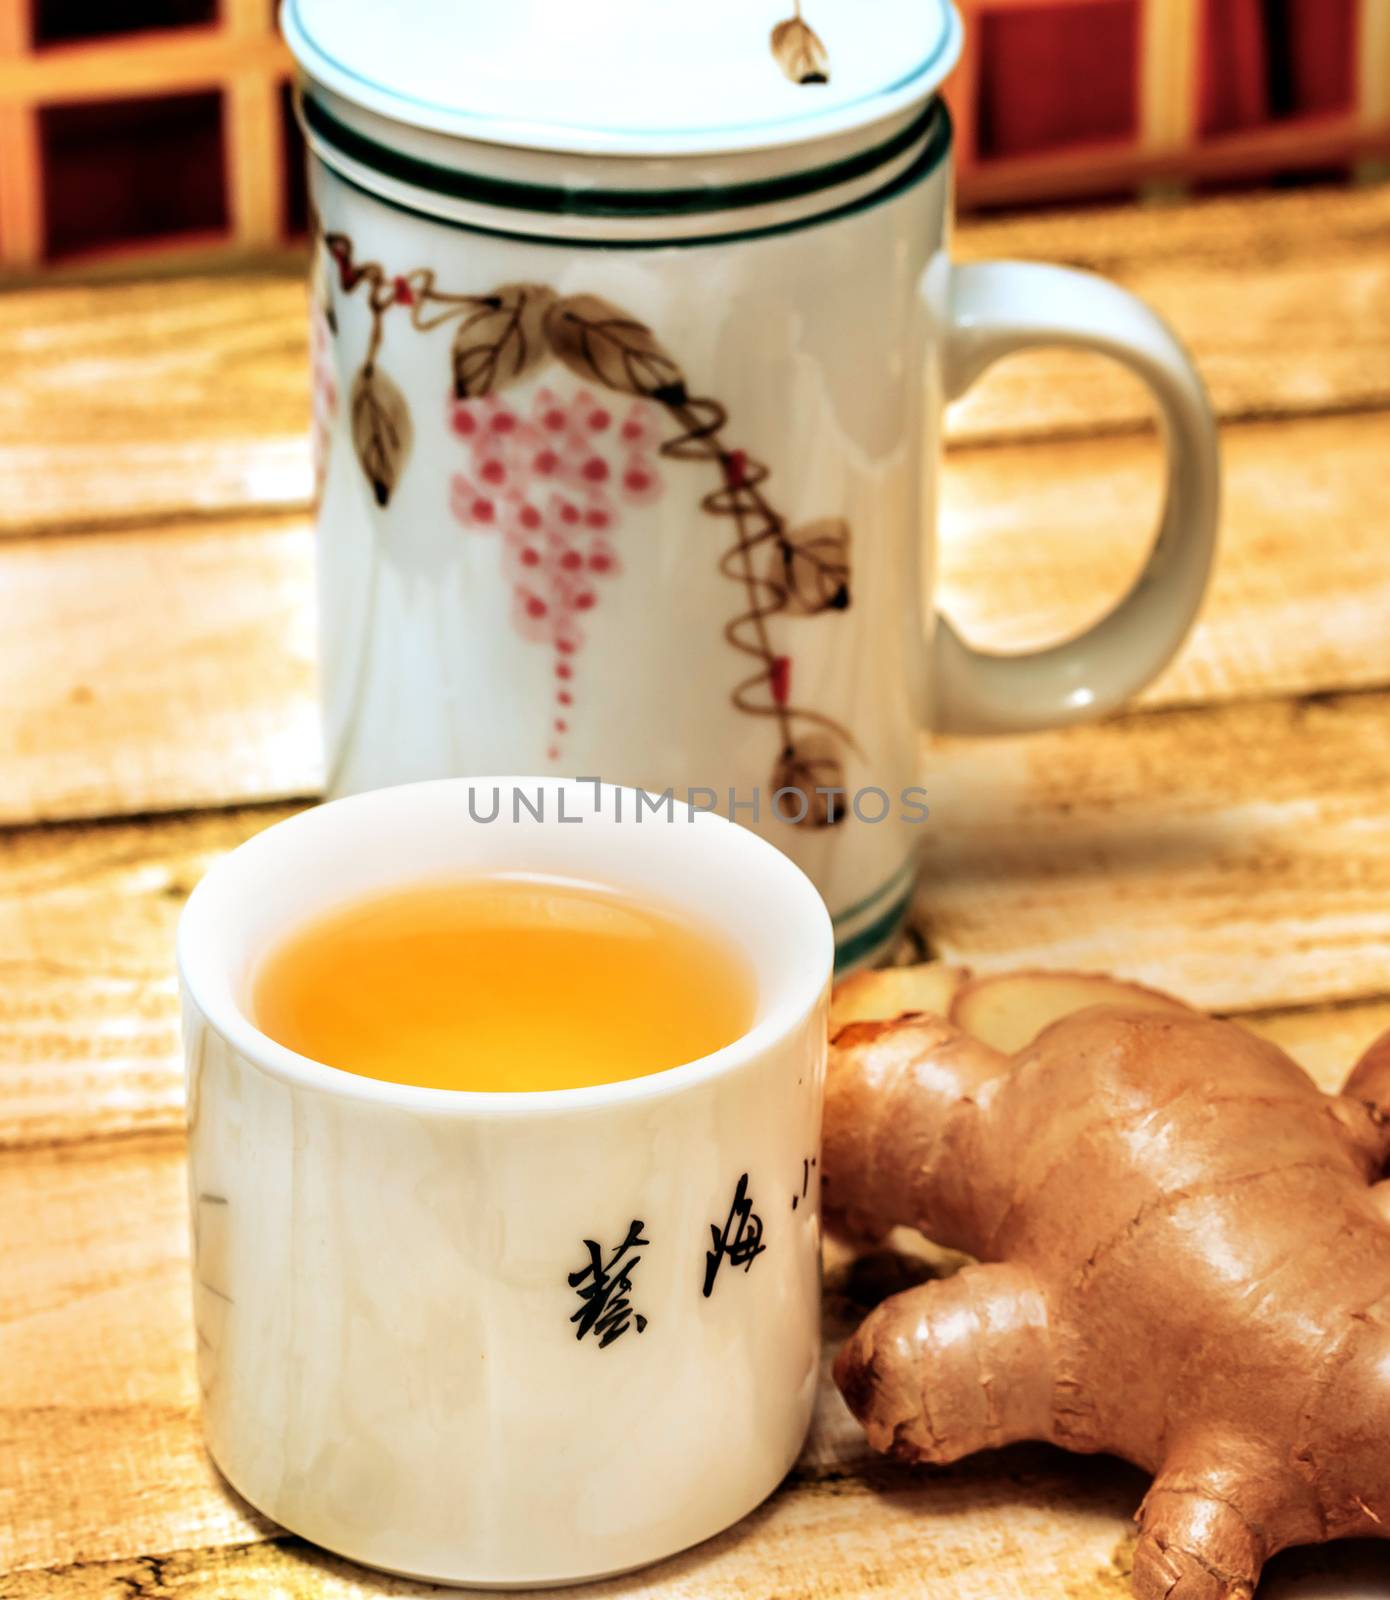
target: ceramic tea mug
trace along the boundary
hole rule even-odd
[[[784,855],[749,831],[709,815],[637,819],[634,792],[536,780],[478,780],[419,784],[341,800],[272,827],[216,863],[190,899],[179,930],[187,1073],[198,1368],[207,1443],[218,1466],[246,1500],[291,1530],[353,1559],[423,1579],[509,1585],[579,1581],[657,1559],[721,1531],[768,1495],[795,1460],[812,1411],[819,1354],[819,1213],[816,1171],[833,930],[814,887]],[[588,878],[726,929],[757,979],[756,1019],[740,1041],[691,1065],[600,1087],[526,1093],[462,1092],[385,1083],[316,1064],[265,1037],[247,1012],[253,963],[289,925],[372,891],[441,875],[509,870]]]
[[[960,22],[947,0],[595,0],[582,6],[418,0],[285,0],[284,32],[300,63],[316,219],[315,334],[322,673],[330,793],[475,770],[534,770],[699,792],[779,843],[818,884],[834,917],[841,965],[871,960],[890,943],[908,903],[925,816],[919,762],[922,729],[1001,734],[1094,718],[1143,687],[1171,657],[1198,610],[1212,559],[1218,500],[1217,438],[1200,379],[1169,329],[1142,303],[1104,280],[1050,266],[950,261],[951,126],[936,90],[960,51]],[[1153,392],[1168,444],[1167,502],[1147,567],[1112,612],[1078,639],[1020,657],[981,654],[921,602],[932,580],[942,409],[999,356],[1046,343],[1096,350],[1129,366]]]

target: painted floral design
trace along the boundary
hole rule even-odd
[[[828,54],[821,39],[802,17],[800,0],[795,0],[793,15],[773,27],[770,40],[773,56],[784,73],[792,82],[801,85],[826,84],[829,80],[829,65]]]
[[[449,425],[466,450],[466,464],[450,480],[451,513],[467,530],[498,540],[505,573],[512,587],[511,611],[514,627],[526,639],[547,645],[554,653],[554,692],[549,759],[560,759],[577,692],[576,674],[586,628],[606,585],[622,571],[616,542],[625,509],[653,503],[665,487],[653,452],[659,441],[659,409],[642,398],[616,409],[586,388],[567,398],[542,386],[525,411],[513,409],[499,393],[449,401]]]
[[[774,622],[847,610],[851,602],[848,525],[832,517],[792,529],[767,496],[768,467],[725,438],[729,417],[720,400],[692,393],[677,361],[647,325],[597,295],[560,296],[543,284],[507,284],[482,294],[445,292],[429,267],[394,275],[377,262],[357,262],[349,237],[330,232],[321,239],[343,295],[364,290],[371,319],[367,346],[350,390],[351,435],[356,456],[378,507],[387,508],[409,462],[414,429],[405,396],[379,363],[385,317],[400,309],[420,333],[452,324],[450,425],[468,447],[469,459],[449,485],[453,514],[472,532],[498,530],[513,591],[513,620],[522,633],[555,649],[557,684],[551,760],[559,760],[574,698],[572,660],[604,580],[617,574],[618,553],[611,540],[619,504],[634,505],[661,492],[663,479],[651,457],[703,466],[708,487],[698,503],[713,520],[732,523],[733,541],[718,558],[719,570],[742,590],[743,605],[724,627],[724,637],[750,664],[730,696],[740,713],[770,719],[777,732],[772,787],[800,789],[808,798],[802,825],[831,826],[845,814],[817,790],[843,787],[843,750],[857,748],[845,727],[794,698],[794,657],[773,634]],[[571,402],[546,387],[526,417],[502,402],[501,392],[557,363],[587,385]],[[611,446],[596,441],[615,425],[614,413],[599,394],[627,402]],[[331,301],[327,325],[337,329]]]

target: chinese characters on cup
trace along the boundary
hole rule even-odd
[[[763,1225],[761,1217],[753,1212],[751,1199],[748,1194],[748,1175],[745,1171],[738,1181],[727,1219],[722,1229],[711,1224],[713,1248],[706,1253],[706,1267],[702,1292],[705,1299],[711,1295],[720,1265],[726,1258],[732,1268],[742,1266],[745,1273],[750,1270],[755,1259],[766,1247],[762,1242]]]
[[[644,1233],[645,1222],[633,1218],[621,1243],[609,1251],[598,1241],[587,1237],[582,1243],[588,1260],[566,1276],[580,1303],[570,1318],[579,1341],[591,1335],[600,1348],[606,1348],[631,1329],[640,1335],[648,1325],[648,1318],[634,1305],[634,1276],[652,1242]],[[710,1223],[711,1247],[706,1251],[702,1290],[703,1298],[711,1297],[722,1265],[748,1273],[764,1250],[762,1217],[755,1211],[747,1171],[738,1177],[724,1223]],[[802,1194],[793,1196],[792,1210],[806,1194],[808,1175],[815,1163],[813,1158],[803,1162]]]
[[[638,1252],[650,1243],[642,1234],[643,1222],[635,1218],[630,1224],[625,1240],[611,1254],[605,1264],[601,1245],[590,1238],[583,1241],[590,1259],[580,1271],[569,1273],[567,1282],[577,1291],[581,1304],[570,1320],[577,1325],[576,1338],[583,1339],[586,1334],[594,1334],[601,1348],[607,1348],[633,1325],[639,1334],[647,1327],[647,1318],[633,1309],[630,1297],[632,1290],[631,1277],[643,1258]]]

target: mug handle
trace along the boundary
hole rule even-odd
[[[1167,448],[1167,482],[1163,515],[1147,564],[1129,591],[1107,615],[1075,639],[1033,652],[1002,655],[975,650],[960,637],[944,615],[937,614],[934,646],[934,730],[959,734],[1002,734],[1061,726],[1096,717],[1120,705],[1154,678],[1175,654],[1201,605],[1214,557],[1219,505],[1219,451],[1215,420],[1200,375],[1174,334],[1152,308],[1115,284],[1092,274],[1045,264],[990,262],[951,266],[946,311],[944,378],[947,400],[957,399],[995,360],[1017,351],[1051,344],[1105,353],[1134,371],[1158,402]]]

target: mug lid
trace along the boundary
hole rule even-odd
[[[283,0],[282,30],[308,78],[363,109],[414,127],[475,140],[547,151],[626,155],[676,155],[780,147],[868,126],[931,95],[954,65],[962,46],[962,25],[952,0],[584,0],[392,0]]]

